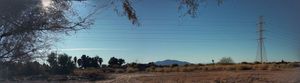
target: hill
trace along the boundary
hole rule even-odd
[[[184,61],[172,60],[166,59],[168,60],[159,61],[153,62],[157,65],[170,65],[175,64],[182,65],[189,64],[191,63]]]

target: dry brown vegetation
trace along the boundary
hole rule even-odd
[[[202,71],[234,71],[251,70],[268,70],[272,71],[281,70],[287,68],[291,68],[298,67],[300,66],[295,63],[290,63],[286,64],[244,64],[226,65],[218,65],[220,64],[212,65],[188,65],[184,66],[170,67],[169,66],[163,67],[150,67],[145,70],[148,72],[185,72]]]
[[[66,83],[75,82],[110,83],[300,83],[300,67],[299,63],[288,63],[286,64],[242,64],[222,65],[218,64],[196,65],[191,64],[182,66],[151,66],[146,68],[145,71],[141,71],[137,68],[133,67],[127,67],[126,69],[118,68],[120,69],[104,68],[99,68],[75,69],[71,76],[59,76],[61,77],[54,76],[50,76],[50,82],[62,82]],[[27,83],[38,83],[43,80],[32,80]]]
[[[299,83],[300,81],[300,69],[298,64],[292,63],[288,63],[290,64],[247,64],[225,65],[208,65],[204,66],[194,65],[182,66],[174,67],[170,67],[152,68],[154,67],[147,68],[147,72],[125,73],[119,74],[115,74],[115,79],[111,80],[99,81],[99,83]]]

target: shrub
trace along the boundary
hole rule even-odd
[[[186,67],[188,73],[189,72],[194,71],[198,68],[195,66],[188,66],[190,67]]]
[[[197,70],[204,71],[205,67],[206,66],[199,66],[198,65]]]
[[[261,62],[255,61],[254,64],[261,64]]]
[[[73,71],[73,75],[77,76],[81,76],[88,77],[88,79],[93,80],[103,79],[106,78],[102,70],[100,69],[92,68],[89,68],[85,69],[76,69]]]
[[[241,62],[241,64],[250,64],[247,62]]]
[[[218,71],[222,71],[225,70],[225,66],[216,66],[215,65],[214,70]]]
[[[179,68],[181,67],[174,67],[170,70],[173,72],[179,72]]]
[[[172,68],[166,67],[164,67],[163,70],[163,72],[171,72]]]
[[[176,64],[172,64],[171,67],[178,67],[180,65]]]
[[[123,69],[115,69],[115,73],[124,73],[126,71]]]
[[[280,70],[279,66],[275,64],[271,64],[268,66],[268,70],[273,71],[275,71]]]
[[[298,63],[294,63],[296,62],[292,63],[288,63],[287,65],[290,67],[300,67],[300,64]]]
[[[218,64],[225,65],[230,65],[234,64],[234,61],[229,57],[223,57],[218,63]]]
[[[186,67],[180,67],[179,70],[179,72],[187,72],[188,71]]]
[[[248,65],[236,65],[236,70],[252,70],[253,69],[252,66]]]
[[[127,67],[126,71],[127,73],[131,73],[138,72],[138,68],[128,67]]]
[[[146,71],[149,72],[155,72],[155,67],[153,66],[146,68]]]
[[[254,66],[256,70],[267,70],[268,69],[268,65],[266,64],[258,64]]]
[[[155,68],[155,71],[158,72],[163,72],[164,71],[163,68]]]
[[[199,66],[206,66],[204,64],[198,63],[200,64],[196,64]]]
[[[230,71],[236,70],[236,67],[234,66],[227,66],[226,65],[225,70]]]

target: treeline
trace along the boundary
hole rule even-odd
[[[0,78],[5,79],[17,79],[18,77],[31,76],[40,76],[59,75],[71,75],[75,68],[76,69],[99,68],[105,67],[106,68],[121,68],[122,66],[125,62],[125,60],[120,58],[111,57],[108,63],[108,65],[104,65],[102,64],[103,60],[102,58],[98,56],[92,57],[85,55],[83,55],[79,58],[70,56],[66,54],[64,54],[50,53],[47,57],[46,61],[48,62],[46,63],[41,64],[40,62],[34,61],[27,61],[21,62],[13,61],[9,61],[3,62],[5,61],[0,61]]]
[[[7,62],[0,61],[0,79],[6,79],[10,80],[19,79],[23,77],[31,77],[36,78],[40,80],[47,80],[53,76],[59,75],[63,76],[72,75],[70,76],[84,77],[90,79],[90,78],[95,79],[101,79],[105,76],[104,73],[121,73],[128,72],[126,73],[139,72],[178,72],[201,71],[212,71],[216,70],[221,71],[225,70],[229,71],[244,70],[277,70],[282,68],[299,67],[299,63],[294,63],[286,62],[282,60],[281,62],[276,62],[261,64],[258,62],[251,63],[247,62],[236,63],[229,57],[224,57],[215,63],[213,59],[211,64],[192,64],[180,65],[176,64],[168,65],[157,65],[152,62],[146,64],[136,63],[129,63],[125,64],[125,60],[120,58],[112,57],[109,60],[107,65],[102,64],[104,60],[98,56],[91,57],[86,55],[82,55],[81,57],[74,57],[64,54],[50,53],[45,61],[47,61],[46,63],[42,63],[37,61],[6,61]]]

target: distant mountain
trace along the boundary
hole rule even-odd
[[[168,59],[166,60],[154,62],[156,65],[169,65],[176,64],[181,65],[190,64],[190,63],[185,61],[171,60]]]

